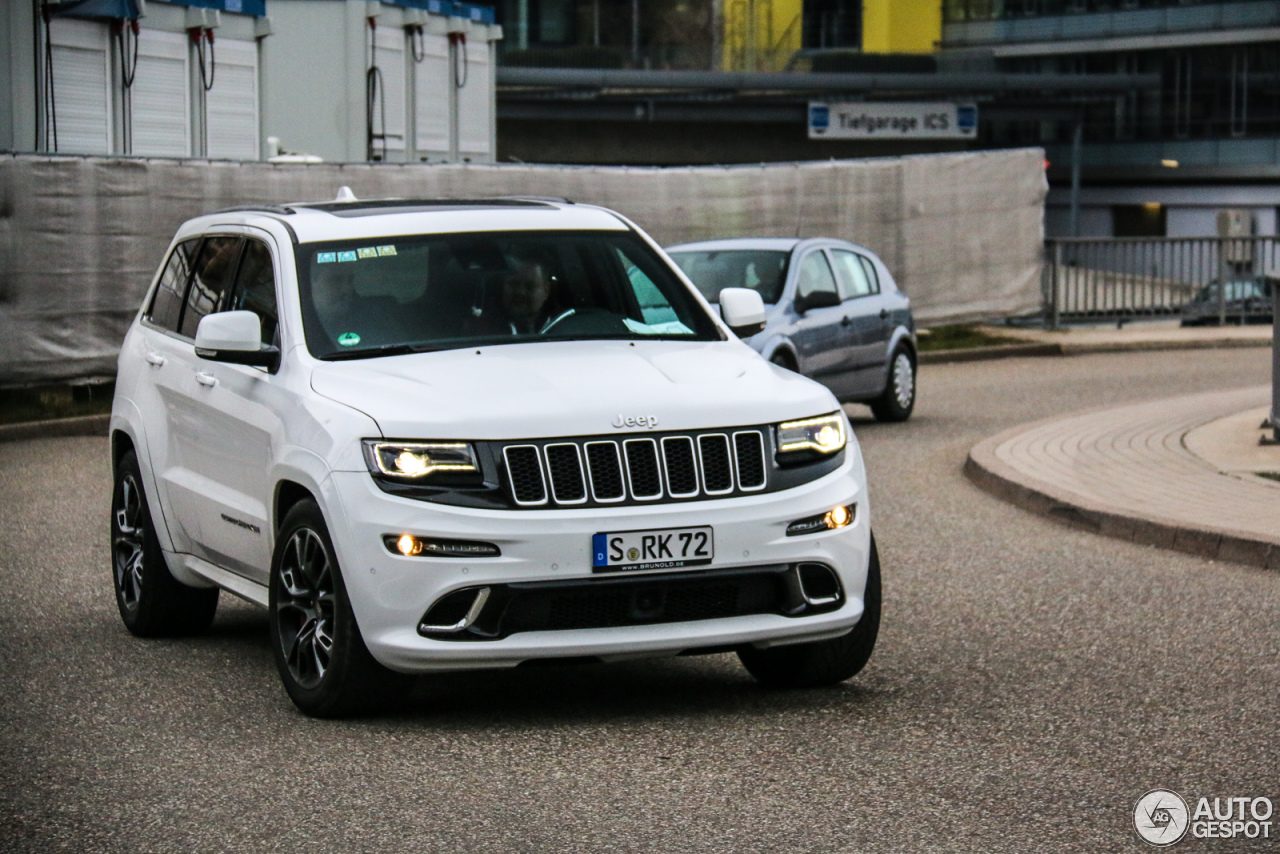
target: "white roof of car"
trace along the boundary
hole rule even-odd
[[[630,226],[616,214],[603,208],[549,199],[414,200],[393,199],[245,206],[194,219],[185,224],[182,231],[199,231],[218,224],[253,224],[267,218],[287,224],[299,243],[308,243],[390,236],[498,231],[557,230],[628,230]]]

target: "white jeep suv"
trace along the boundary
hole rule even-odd
[[[751,674],[769,685],[829,684],[857,674],[872,653],[879,624],[880,582],[860,449],[835,398],[821,385],[768,363],[736,337],[758,331],[765,317],[758,293],[722,291],[719,317],[650,238],[617,212],[558,200],[352,201],[344,201],[235,209],[190,220],[179,229],[122,348],[110,429],[114,477],[112,548],[116,599],[127,629],[144,637],[207,629],[222,589],[268,608],[271,646],[286,690],[300,710],[319,717],[353,714],[389,696],[415,673],[515,665],[553,659],[595,660],[736,651]]]

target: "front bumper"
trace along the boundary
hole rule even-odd
[[[870,523],[862,458],[851,441],[845,466],[815,481],[786,491],[672,505],[529,511],[483,510],[428,503],[386,494],[363,472],[334,472],[325,483],[324,502],[347,592],[368,649],[380,663],[398,671],[417,672],[512,666],[534,659],[589,657],[605,660],[674,654],[694,650],[754,644],[762,646],[818,640],[844,634],[860,619],[870,550]],[[577,581],[578,590],[620,578],[710,576],[733,569],[787,566],[806,562],[822,564],[835,571],[842,588],[841,602],[834,610],[797,616],[765,612],[707,619],[543,631],[520,631],[492,639],[438,639],[420,634],[419,626],[428,609],[452,592],[480,587]],[[715,557],[710,567],[600,574],[592,573],[592,536],[604,532],[688,527],[709,524],[714,530]],[[384,536],[404,534],[445,539],[481,541],[499,546],[500,558],[406,557],[386,550]],[[854,522],[843,528],[799,536],[786,537],[787,524],[849,503],[857,506]]]

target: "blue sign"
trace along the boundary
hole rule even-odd
[[[830,113],[829,108],[825,105],[815,104],[810,106],[809,113],[809,122],[810,128],[819,131],[824,131],[829,127],[830,121]]]
[[[957,125],[960,130],[967,133],[971,133],[975,131],[977,127],[978,119],[977,107],[974,105],[959,105],[957,108]]]

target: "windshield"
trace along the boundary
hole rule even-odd
[[[747,288],[759,292],[765,304],[775,304],[780,300],[785,283],[790,255],[789,251],[736,249],[717,251],[685,251],[669,253],[672,259],[697,287],[708,301],[718,303],[719,292],[726,287]]]
[[[1255,280],[1228,280],[1226,284],[1225,301],[1237,301],[1267,295],[1270,291],[1269,287],[1264,290],[1264,281],[1253,279]],[[1216,302],[1219,296],[1220,286],[1218,282],[1214,281],[1202,289],[1192,301],[1197,303]]]
[[[356,358],[492,344],[550,340],[629,339],[721,340],[718,329],[693,295],[646,243],[630,232],[506,232],[433,235],[301,245],[297,248],[300,294],[308,349],[317,357],[329,359]]]

